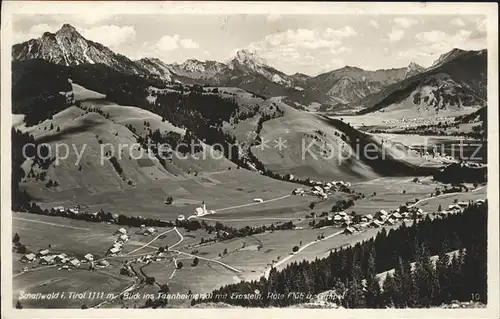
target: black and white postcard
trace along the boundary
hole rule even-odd
[[[410,3],[94,2],[26,2],[3,2],[2,19],[1,196],[2,258],[2,307],[5,318],[60,317],[166,317],[241,318],[368,317],[499,318],[498,161],[498,6],[493,3]]]

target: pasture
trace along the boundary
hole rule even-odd
[[[18,276],[13,278],[13,304],[14,306],[20,296],[21,292],[30,293],[40,293],[44,294],[55,293],[59,293],[59,297],[51,300],[45,299],[23,299],[19,300],[24,308],[81,308],[82,305],[91,306],[98,303],[104,299],[100,298],[92,298],[91,292],[104,292],[104,297],[110,293],[114,294],[120,292],[132,283],[131,277],[120,276],[117,271],[111,271],[107,269],[92,271],[85,269],[59,270],[56,268],[45,268]],[[84,293],[80,298],[70,298],[69,292]]]

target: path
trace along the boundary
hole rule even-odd
[[[450,193],[446,193],[431,197],[427,197],[418,201],[413,204],[408,206],[408,207],[412,207],[416,206],[416,205],[429,200],[442,197],[451,196],[463,193],[464,192],[454,192]],[[487,186],[482,186],[468,192],[475,192],[484,188],[488,186],[486,185]]]
[[[174,229],[170,229],[166,231],[161,233],[152,239],[152,240],[138,248],[124,255],[127,256],[135,252],[148,246],[155,241],[160,237],[174,230],[178,232],[176,227],[172,228]]]
[[[276,268],[282,264],[293,258],[299,253],[308,247],[313,245],[321,241],[323,241],[331,238],[343,233],[343,230],[342,230],[329,235],[324,238],[320,240],[317,240],[317,239],[306,244],[301,247],[300,247],[298,251],[294,253],[289,255],[278,262],[272,266],[272,267]],[[264,277],[267,278],[269,277],[269,272],[270,274],[271,267],[264,272]]]
[[[262,204],[279,200],[287,198],[293,195],[289,194],[288,194],[283,196],[267,200],[265,200],[261,202],[254,202],[241,205],[239,205],[223,208],[214,210],[217,212],[228,210],[232,209],[245,207]]]

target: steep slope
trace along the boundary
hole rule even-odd
[[[358,114],[365,114],[383,109],[390,106],[394,109],[415,111],[415,113],[437,113],[449,110],[453,111],[468,107],[476,108],[486,105],[487,61],[487,50],[462,52],[453,50],[439,59],[434,66],[424,72],[388,86],[378,93],[371,94],[358,103],[366,107]],[[391,108],[384,111],[391,112]]]
[[[98,43],[86,39],[72,26],[68,24],[64,24],[61,29],[55,33],[45,32],[41,38],[31,40],[12,46],[12,59],[22,61],[32,59],[41,59],[61,65],[70,66],[74,66],[84,64],[104,64],[120,72],[131,74],[145,74],[145,71],[125,56],[115,53],[108,48]]]
[[[450,61],[463,54],[467,51],[456,48],[455,48],[450,51],[441,55],[431,66],[429,69],[436,68],[440,66],[449,61]]]
[[[367,71],[356,67],[346,66],[340,69],[324,73],[308,80],[307,85],[308,88],[315,88],[324,93],[331,99],[332,104],[352,104],[357,102],[368,95],[382,90],[386,86],[398,82],[411,75],[421,72],[423,68],[412,62],[407,68],[392,69],[386,70]]]
[[[322,180],[335,179],[354,181],[374,178],[379,176],[423,174],[427,174],[432,171],[432,167],[439,167],[442,163],[432,160],[427,160],[407,148],[382,142],[375,137],[361,132],[338,120],[332,120],[315,114],[298,111],[283,103],[275,101],[276,105],[284,111],[284,115],[264,122],[259,133],[259,139],[250,149],[260,167],[282,175],[291,174],[300,179],[305,179],[309,178]]]
[[[174,77],[174,73],[172,71],[170,66],[166,64],[158,58],[144,58],[134,62],[143,70],[147,72],[151,75],[167,81],[171,81]]]

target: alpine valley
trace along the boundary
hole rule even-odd
[[[67,23],[59,30],[12,46],[12,163],[13,295],[32,293],[102,291],[101,295],[83,298],[13,299],[16,308],[298,307],[335,308],[439,307],[468,301],[474,291],[475,307],[486,305],[487,163],[487,51],[451,50],[443,53],[428,69],[412,62],[399,68],[371,70],[348,66],[313,76],[301,73],[287,74],[270,65],[254,52],[243,48],[225,62],[188,59],[182,63],[167,63],[154,56],[133,60],[85,37]],[[458,155],[453,146],[464,141],[467,146]],[[159,294],[179,294],[185,297],[159,298]],[[235,294],[261,296],[257,298],[231,298]],[[128,298],[135,292],[148,298]],[[289,297],[272,299],[273,294]]]

